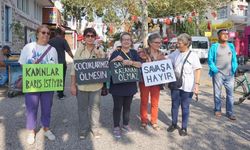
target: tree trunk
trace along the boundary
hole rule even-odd
[[[141,0],[142,6],[142,33],[140,34],[142,34],[141,38],[142,36],[143,46],[144,48],[148,46],[147,42],[148,28],[148,20],[147,22],[148,18],[148,13],[147,0]]]

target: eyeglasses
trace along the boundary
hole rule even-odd
[[[92,34],[90,34],[92,35],[88,34],[84,37],[89,38],[95,38],[96,36]]]
[[[131,41],[131,39],[129,38],[126,39],[125,37],[124,39],[121,40],[124,41]]]
[[[41,31],[41,32],[44,36],[45,34],[50,35],[50,32]]]
[[[229,33],[227,32],[222,32],[219,34],[225,35],[229,35]]]
[[[161,44],[161,42],[152,42],[156,44]]]

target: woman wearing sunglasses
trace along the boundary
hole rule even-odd
[[[51,114],[51,110],[53,101],[53,97],[54,91],[50,91],[46,92],[42,92],[26,93],[25,95],[26,117],[26,127],[29,132],[27,138],[27,142],[32,145],[35,141],[35,134],[36,136],[35,130],[37,123],[37,115],[39,104],[40,102],[41,108],[41,124],[43,128],[44,132],[44,136],[48,138],[50,140],[55,140],[55,137],[53,133],[49,130]],[[37,41],[25,45],[21,52],[19,62],[21,65],[26,64],[37,64],[38,61],[45,51],[49,50],[48,52],[39,63],[42,64],[57,64],[58,62],[56,49],[50,46],[48,43],[50,36],[50,31],[47,25],[42,25],[37,28],[36,34],[37,38]]]
[[[99,130],[100,125],[99,121],[100,113],[100,108],[101,90],[103,86],[103,83],[98,83],[79,85],[76,82],[76,77],[74,68],[72,65],[71,76],[71,94],[75,96],[76,96],[77,100],[78,107],[79,125],[79,138],[81,139],[85,139],[89,134],[91,132],[95,138],[100,138],[101,134]],[[95,44],[94,45],[96,38],[97,34],[94,28],[86,28],[84,31],[84,42],[86,43],[80,43],[79,47],[76,52],[74,58],[74,60],[82,60],[89,59],[104,58],[105,54],[104,53],[100,48],[99,50]]]

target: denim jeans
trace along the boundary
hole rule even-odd
[[[171,90],[172,108],[171,107],[172,123],[173,125],[177,125],[178,119],[178,113],[179,107],[181,104],[182,114],[182,128],[187,128],[189,115],[189,107],[192,95],[193,95],[193,92],[186,92],[182,90],[176,89],[178,90]]]
[[[222,86],[224,86],[226,91],[226,115],[229,116],[233,115],[234,114],[233,110],[234,102],[233,96],[234,80],[234,76],[230,75],[223,75],[223,74],[219,72],[213,76],[213,82],[214,100],[214,111],[217,112],[221,112],[221,92]]]

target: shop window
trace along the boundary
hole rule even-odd
[[[24,12],[28,14],[29,12],[29,0],[17,0],[17,8]]]
[[[17,8],[21,10],[22,10],[22,0],[17,0]]]
[[[226,6],[219,8],[217,12],[218,12],[218,19],[223,19],[227,18],[227,6]]]
[[[246,6],[244,15],[247,16],[248,16],[248,6]]]

